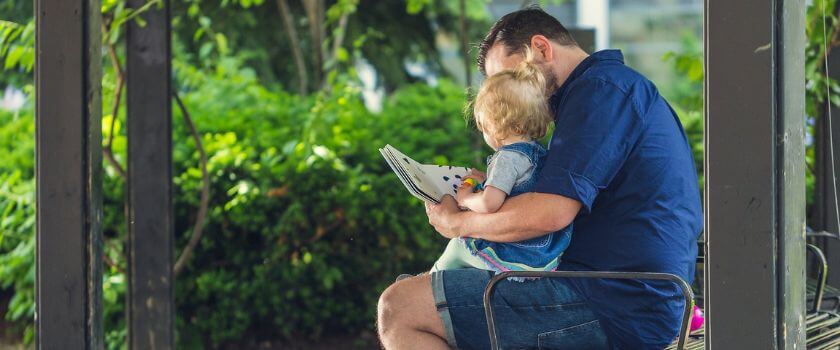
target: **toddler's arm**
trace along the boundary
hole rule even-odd
[[[532,166],[530,160],[525,156],[517,152],[502,150],[493,155],[488,168],[483,191],[474,193],[471,185],[467,184],[458,189],[456,196],[459,205],[478,213],[494,213],[499,210],[521,174]],[[473,170],[468,177],[472,178],[484,177],[477,171]]]
[[[474,193],[472,186],[465,184],[458,189],[458,192],[455,197],[461,207],[465,207],[477,213],[494,213],[502,206],[507,196],[505,192],[495,187],[491,186],[485,187],[483,191]]]

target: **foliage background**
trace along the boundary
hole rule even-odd
[[[456,1],[432,0],[379,1],[369,0],[322,1],[322,14],[310,17],[304,1],[225,0],[220,1],[172,0],[175,87],[188,109],[206,151],[210,188],[209,210],[202,239],[176,283],[178,348],[236,348],[304,343],[326,338],[346,336],[362,348],[374,344],[373,327],[376,298],[399,273],[427,270],[446,242],[427,225],[421,203],[407,195],[380,157],[377,148],[389,142],[420,161],[474,165],[486,151],[475,142],[476,134],[461,114],[468,93],[442,67],[435,44],[440,33],[477,43],[490,23],[482,0],[467,0],[462,14]],[[34,33],[32,1],[0,0],[0,87],[15,86],[30,98],[18,111],[0,110],[0,302],[5,303],[6,335],[29,344],[33,340],[34,286],[34,121],[32,77]],[[108,266],[103,277],[108,348],[125,348],[124,180],[116,166],[105,163],[103,228]],[[118,164],[124,168],[126,147],[123,103],[116,100],[121,69],[111,63],[124,61],[122,35],[126,21],[139,18],[120,0],[102,0],[107,25],[103,53],[103,133]],[[702,45],[697,37],[686,33],[681,49],[662,58],[682,79],[665,94],[680,115],[691,142],[702,186]],[[186,245],[198,211],[202,181],[199,152],[178,108],[172,116],[177,253]],[[823,54],[821,10],[814,1],[808,12],[808,125],[820,114],[825,81],[818,63]],[[381,112],[372,112],[365,105],[358,61],[371,64],[378,74],[377,85],[386,92]],[[295,45],[279,22],[281,1],[289,5],[299,37]],[[433,84],[408,70],[406,62],[418,63],[439,79]],[[288,48],[298,46],[306,64],[303,75]],[[837,36],[836,16],[828,14],[829,38]],[[310,35],[313,22],[324,33],[319,37]],[[813,165],[813,145],[809,145],[808,162]],[[814,174],[808,173],[809,201]],[[307,90],[300,83],[301,75],[307,76]],[[460,34],[461,20],[469,30]],[[834,1],[826,1],[827,8],[834,9]]]

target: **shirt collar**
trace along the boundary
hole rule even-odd
[[[549,105],[552,110],[556,110],[565,92],[572,83],[592,66],[595,64],[600,62],[614,60],[624,64],[624,57],[620,50],[611,49],[594,52],[578,64],[562,85],[556,90],[549,99]]]

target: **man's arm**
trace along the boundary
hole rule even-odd
[[[426,209],[430,223],[439,232],[448,238],[452,238],[461,236],[479,238],[496,242],[515,242],[537,237],[556,231],[569,225],[577,215],[581,207],[581,203],[573,199],[558,195],[541,193],[527,193],[517,196],[508,198],[499,210],[494,213],[483,214],[469,211],[460,211],[455,200],[447,196],[437,205],[426,203]]]

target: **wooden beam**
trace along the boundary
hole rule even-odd
[[[103,349],[102,304],[102,257],[101,226],[102,210],[101,187],[101,87],[100,0],[36,0],[36,53],[35,75],[36,97],[36,179],[37,186],[36,309],[36,345],[38,349]]]
[[[706,247],[705,286],[707,314],[707,349],[805,349],[805,272],[804,97],[805,0],[706,0],[705,23],[706,92],[705,181]]]
[[[141,28],[135,21],[130,21],[127,32],[127,81],[128,189],[130,219],[128,241],[129,286],[128,291],[128,342],[131,349],[174,349],[173,245],[174,239],[172,200],[171,99],[171,71],[169,1],[163,0],[162,6],[154,5],[142,17],[147,24]],[[128,0],[129,7],[137,9],[146,4],[146,0]]]

